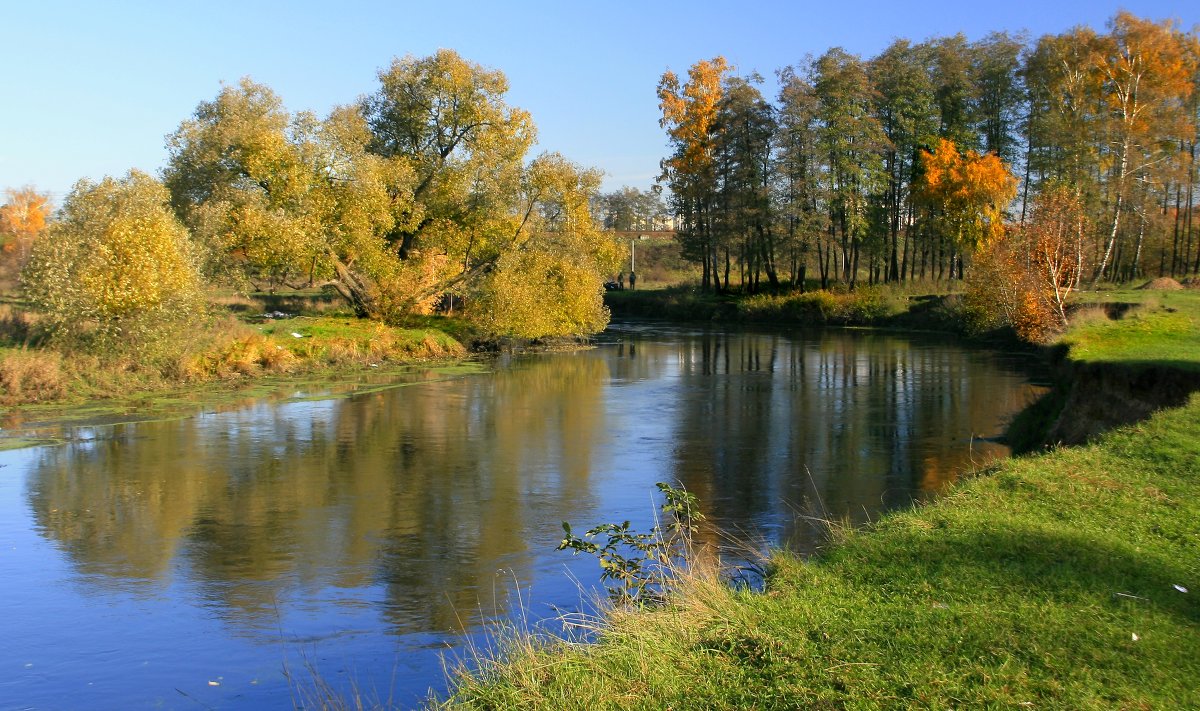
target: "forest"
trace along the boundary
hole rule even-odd
[[[823,288],[962,277],[973,258],[983,262],[981,272],[1016,269],[1056,288],[1161,275],[1181,277],[1200,271],[1200,241],[1194,222],[1197,177],[1196,146],[1200,117],[1197,89],[1200,52],[1196,33],[1120,12],[1103,33],[1084,27],[1030,41],[1023,35],[997,32],[971,43],[962,34],[915,43],[901,38],[868,60],[837,47],[777,72],[778,96],[766,97],[759,73],[740,74],[721,57],[696,62],[684,77],[666,71],[658,86],[662,123],[672,143],[661,172],[685,255],[702,268],[702,286],[717,291],[778,289],[784,281],[801,288],[812,278]]]

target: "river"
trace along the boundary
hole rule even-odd
[[[290,709],[315,677],[342,693],[409,706],[445,687],[443,660],[459,658],[471,644],[484,644],[499,620],[532,627],[585,603],[599,574],[595,561],[554,551],[565,519],[579,530],[601,522],[632,520],[641,531],[653,525],[657,481],[680,482],[698,497],[711,523],[753,544],[813,549],[824,518],[859,523],[938,494],[959,475],[1007,453],[994,439],[1010,416],[1034,399],[1026,358],[958,346],[952,339],[842,330],[783,333],[630,323],[614,324],[589,351],[503,357],[479,374],[443,378],[416,373],[399,386],[334,398],[307,387],[277,399],[162,421],[63,425],[54,434],[64,443],[0,452],[0,709]]]

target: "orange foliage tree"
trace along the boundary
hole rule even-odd
[[[0,235],[4,236],[3,251],[10,253],[16,252],[22,255],[27,255],[30,244],[45,228],[50,214],[49,195],[39,192],[29,185],[18,189],[5,189],[6,202],[0,208]]]
[[[1029,220],[1025,228],[1006,238],[994,241],[981,250],[974,263],[967,286],[966,301],[972,320],[980,326],[1011,325],[1021,338],[1031,342],[1044,341],[1051,334],[1068,326],[1067,305],[1071,293],[1078,288],[1085,265],[1084,237],[1090,229],[1082,201],[1077,192],[1059,183],[1044,187],[1035,198]]]
[[[950,140],[940,139],[933,152],[922,150],[920,154],[924,171],[917,193],[931,210],[935,225],[960,253],[989,245],[1004,234],[1004,208],[1016,195],[1017,182],[1003,161],[994,154],[981,155],[971,150],[961,151]]]
[[[1048,302],[1065,328],[1068,324],[1066,305],[1070,294],[1078,287],[1084,267],[1084,237],[1089,228],[1081,198],[1078,194],[1065,186],[1052,184],[1040,192],[1034,203],[1029,223],[1020,235],[1027,261],[1027,266],[1037,290],[1043,300]]]
[[[1139,18],[1122,10],[1111,22],[1111,33],[1099,39],[1095,60],[1104,89],[1103,95],[1109,118],[1107,126],[1110,202],[1112,206],[1104,252],[1095,274],[1095,281],[1105,276],[1111,265],[1130,188],[1135,182],[1144,181],[1154,166],[1165,161],[1176,144],[1163,136],[1186,135],[1194,113],[1189,117],[1188,102],[1195,87],[1200,46],[1195,37],[1179,33],[1171,22],[1157,23]],[[1136,250],[1140,253],[1140,238]]]
[[[670,186],[674,210],[681,221],[678,238],[687,257],[704,265],[702,284],[706,289],[713,281],[720,290],[720,278],[717,268],[717,243],[712,229],[714,197],[716,187],[714,163],[715,139],[713,131],[724,90],[724,80],[731,68],[723,57],[718,56],[710,61],[699,61],[690,68],[687,83],[681,84],[678,76],[670,71],[663,74],[657,89],[662,115],[660,125],[667,131],[673,146],[673,154],[662,162],[662,178]]]

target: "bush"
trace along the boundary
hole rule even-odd
[[[831,323],[847,325],[868,325],[904,310],[890,290],[877,287],[866,287],[852,292],[848,291],[837,293],[825,290],[781,295],[760,294],[745,298],[738,303],[738,315],[742,320],[807,324],[817,325]]]
[[[59,219],[35,245],[21,282],[32,305],[45,312],[48,329],[58,340],[100,352],[150,352],[193,323],[201,311],[200,278],[186,232],[168,207],[166,190],[155,178],[133,170],[123,179],[104,178],[99,184],[81,180],[66,197]]]

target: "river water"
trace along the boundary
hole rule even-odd
[[[680,482],[698,497],[710,521],[748,541],[810,550],[824,518],[865,522],[883,511],[936,495],[959,475],[1007,452],[989,440],[1035,395],[1023,358],[960,347],[951,340],[850,331],[767,333],[627,323],[612,326],[590,351],[504,357],[480,374],[441,378],[414,372],[403,386],[322,400],[311,388],[281,399],[164,421],[63,426],[55,435],[66,442],[0,454],[0,709],[291,709],[315,677],[343,693],[410,706],[445,687],[443,665],[472,644],[484,644],[498,619],[532,627],[562,611],[580,609],[599,575],[594,561],[554,551],[565,519],[579,528],[629,519],[642,531],[653,525],[657,481]]]

